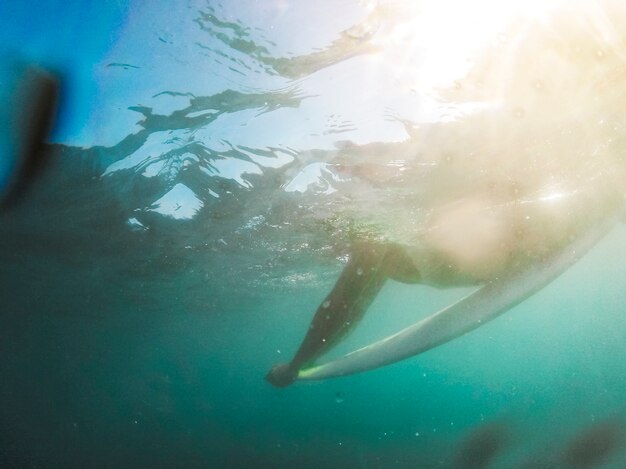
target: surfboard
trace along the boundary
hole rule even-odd
[[[299,371],[298,380],[317,380],[348,375],[378,368],[417,355],[465,334],[496,318],[546,286],[574,264],[600,241],[619,221],[622,211],[620,210],[589,229],[561,250],[546,258],[541,262],[494,280],[453,304],[390,336],[334,360],[328,361]]]

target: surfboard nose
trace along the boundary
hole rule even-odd
[[[44,142],[53,124],[56,112],[59,90],[59,80],[53,75],[37,66],[26,64],[16,60],[6,59],[0,61],[0,209],[4,209],[17,202],[45,165],[49,157],[44,150]]]

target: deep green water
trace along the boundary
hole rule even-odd
[[[312,310],[332,284],[337,267],[294,257],[288,267],[319,279],[294,285],[262,284],[247,272],[252,262],[267,262],[268,253],[259,252],[240,257],[224,256],[217,265],[207,266],[200,261],[174,267],[163,253],[165,241],[146,248],[106,241],[106,235],[81,244],[58,238],[42,229],[30,238],[23,234],[3,245],[2,383],[2,465],[16,467],[154,465],[181,467],[448,467],[474,432],[488,431],[504,437],[494,467],[538,467],[530,461],[559,462],[570,440],[594,425],[622,425],[625,384],[622,365],[626,357],[622,263],[626,233],[621,227],[558,281],[505,316],[459,340],[417,358],[367,374],[278,390],[263,381],[267,368],[295,348]],[[413,320],[417,315],[458,296],[458,290],[433,293],[424,288],[389,283],[362,326],[360,341]],[[617,460],[623,461],[621,438],[608,431],[608,437],[617,439]]]
[[[345,149],[344,167],[361,153],[393,154],[410,140],[403,111],[423,98],[410,87],[389,86],[382,72],[366,86],[358,87],[368,57],[378,54],[367,42],[395,18],[370,21],[360,5],[344,1],[261,6],[249,1],[223,5],[191,1],[173,15],[167,6],[125,5],[112,42],[94,66],[94,94],[80,110],[87,118],[73,129],[67,115],[63,134],[47,147],[52,163],[21,204],[1,216],[0,228],[0,467],[224,467],[287,468],[488,467],[528,467],[624,467],[626,463],[626,314],[626,227],[620,226],[558,280],[495,321],[458,340],[393,366],[354,376],[275,389],[263,379],[272,364],[286,360],[295,351],[314,311],[337,279],[357,230],[339,209],[342,179],[329,164]],[[358,329],[339,349],[345,351],[387,335],[462,296],[468,289],[439,290],[388,282]],[[392,190],[373,186],[372,199]]]

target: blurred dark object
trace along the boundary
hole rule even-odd
[[[509,440],[509,431],[507,426],[501,423],[490,423],[480,427],[475,430],[465,439],[456,455],[453,467],[458,468],[469,468],[473,469],[486,468],[502,450],[507,444]]]
[[[9,59],[0,61],[0,210],[4,211],[18,201],[41,172],[49,158],[45,150],[44,142],[53,124],[56,113],[59,90],[59,82],[57,78],[40,68]]]
[[[577,468],[588,468],[597,467],[607,462],[610,456],[622,447],[624,443],[624,433],[622,425],[618,422],[614,421],[607,421],[591,426],[587,428],[573,440],[568,445],[563,456],[563,463],[564,467]]]

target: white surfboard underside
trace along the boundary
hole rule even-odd
[[[612,229],[619,217],[615,214],[587,231],[562,250],[547,258],[542,262],[501,278],[496,279],[455,303],[404,329],[395,334],[338,358],[300,371],[298,376],[298,380],[317,380],[348,375],[381,367],[421,353],[462,335],[497,317],[538,291],[564,272],[586,253]]]

